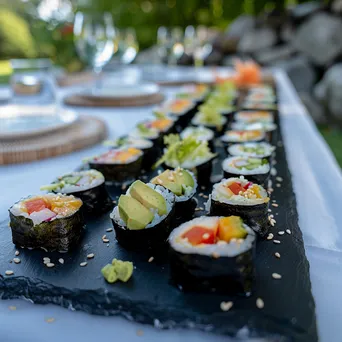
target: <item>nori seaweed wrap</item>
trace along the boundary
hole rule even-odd
[[[268,233],[269,227],[268,214],[269,202],[269,198],[265,189],[258,185],[248,181],[243,177],[237,178],[224,179],[219,183],[215,184],[212,192],[207,203],[206,208],[212,216],[221,216],[234,215],[241,216],[250,227],[260,235],[264,236]]]
[[[82,205],[82,201],[74,196],[68,196],[60,194],[45,194],[47,195],[33,196],[23,199],[16,203],[9,209],[10,217],[10,225],[12,232],[12,240],[14,244],[22,247],[33,248],[42,248],[47,251],[52,251],[67,252],[78,244],[85,226],[81,209]]]
[[[246,295],[251,295],[254,272],[254,265],[255,245],[256,237],[254,232],[242,221],[240,217],[233,216],[229,217],[208,217],[202,216],[185,223],[173,230],[169,238],[170,251],[169,255],[171,279],[172,283],[180,289],[184,291],[204,291]]]
[[[51,184],[46,186],[41,187],[41,190],[46,190],[51,191],[54,193],[61,193],[71,195],[71,194],[79,198],[83,201],[83,209],[85,215],[98,215],[110,210],[114,207],[113,202],[108,193],[105,186],[105,178],[99,171],[93,170],[86,170],[84,171],[74,172],[60,177]]]
[[[157,252],[165,249],[165,244],[172,229],[172,224],[174,216],[175,204],[175,198],[172,192],[161,186],[150,184],[145,184],[140,181],[136,181],[131,185],[126,194],[120,196],[118,206],[116,206],[110,216],[114,227],[117,241],[126,249],[141,252],[155,251]]]
[[[223,173],[225,178],[237,177],[242,176],[253,182],[261,185],[267,188],[270,175],[270,165],[267,159],[253,158],[254,157],[233,156],[235,157],[230,157],[223,160],[222,165]]]
[[[143,155],[143,153],[141,150],[134,148],[121,148],[123,149],[112,150],[87,160],[89,164],[90,168],[97,170],[103,174],[107,182],[119,183],[131,181],[137,178],[141,171],[141,167]]]

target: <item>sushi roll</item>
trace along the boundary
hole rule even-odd
[[[103,174],[105,178],[106,182],[118,183],[131,181],[137,178],[140,173],[141,169],[143,154],[141,150],[134,148],[129,147],[127,148],[114,149],[102,154],[86,160],[89,164],[90,168],[97,170]]]
[[[197,112],[191,121],[191,124],[195,126],[203,126],[210,129],[214,131],[217,136],[221,134],[223,131],[227,123],[227,118],[224,116],[218,111],[214,109],[208,108],[210,107],[204,107],[206,108],[202,108],[200,112]]]
[[[274,103],[253,102],[251,101],[244,101],[241,107],[242,107],[243,110],[255,110],[268,111],[272,111],[277,112],[277,105]]]
[[[141,251],[162,250],[171,231],[173,219],[175,203],[175,196],[171,191],[162,186],[151,184],[146,184],[138,180],[130,186],[125,195],[121,195],[118,202],[118,206],[116,206],[110,216],[115,230],[116,238],[120,245],[130,250]]]
[[[162,137],[160,133],[157,129],[150,127],[143,122],[144,123],[138,123],[134,129],[129,133],[129,138],[138,139],[143,139],[152,141],[153,145],[155,146],[159,146],[162,142]]]
[[[79,242],[85,225],[81,209],[83,204],[81,200],[71,195],[66,195],[49,193],[45,195],[31,196],[21,200],[13,205],[9,210],[10,220],[10,227],[12,231],[12,240],[14,244],[22,247],[33,248],[41,248],[47,251],[53,251],[66,252],[73,248]]]
[[[253,102],[257,103],[272,104],[276,103],[276,97],[272,94],[271,93],[259,92],[253,91],[255,92],[248,93],[248,94],[245,99],[246,102],[250,102],[253,103]]]
[[[124,148],[129,148],[129,147],[138,149],[143,151],[142,168],[144,170],[150,170],[153,165],[156,161],[160,155],[161,151],[160,147],[155,146],[151,140],[130,137],[128,136],[124,136],[113,141],[108,140],[104,142],[104,145],[116,149],[121,148],[126,147]]]
[[[267,159],[269,163],[273,152],[275,151],[275,147],[265,142],[261,142],[257,143],[251,142],[252,143],[234,144],[230,146],[227,148],[228,155],[235,157],[236,156]]]
[[[225,133],[220,139],[225,146],[228,147],[232,144],[238,143],[251,142],[260,142],[264,140],[265,139],[265,135],[264,131],[260,130],[229,130],[225,132]]]
[[[236,122],[231,125],[233,130],[253,130],[251,131],[259,130],[263,130],[265,133],[266,140],[270,142],[275,142],[277,138],[277,133],[276,135],[278,125],[274,123],[260,122],[256,122],[249,124],[244,123],[240,122]]]
[[[199,185],[208,185],[210,182],[210,178],[212,171],[213,160],[216,156],[216,154],[212,153],[206,141],[199,141],[194,137],[190,136],[184,139],[180,139],[179,135],[170,135],[165,138],[166,148],[162,157],[155,165],[157,168],[160,164],[165,169],[174,169],[179,167],[193,171]]]
[[[229,157],[223,160],[222,165],[224,176],[226,178],[244,176],[249,180],[267,187],[270,174],[270,165],[267,159],[254,158],[250,157],[235,156],[233,157]]]
[[[196,138],[197,140],[202,141],[207,141],[210,148],[213,153],[215,151],[214,140],[214,132],[210,129],[203,126],[199,126],[195,127],[190,126],[183,130],[180,134],[180,138],[184,139],[191,136]]]
[[[154,112],[154,114],[157,118],[143,122],[143,125],[149,129],[153,129],[158,131],[161,136],[169,134],[174,132],[175,125],[175,121],[173,118],[169,117],[162,113],[158,112]]]
[[[264,236],[268,233],[269,227],[268,217],[269,199],[267,192],[262,186],[255,184],[241,176],[238,178],[234,178],[224,179],[213,186],[213,190],[206,205],[207,211],[213,216],[221,216],[234,215],[241,216],[252,229],[260,235]]]
[[[209,86],[205,84],[188,84],[190,85],[186,85],[182,88],[180,93],[176,94],[176,97],[182,99],[188,99],[194,101],[198,103],[203,102],[205,98],[208,94],[210,90]]]
[[[193,173],[187,170],[181,168],[177,168],[174,170],[165,170],[164,172],[153,178],[150,182],[159,186],[163,186],[172,192],[175,196],[175,219],[178,224],[192,218],[196,207],[197,206],[197,202],[194,196],[196,194],[197,186],[197,181]]]
[[[83,209],[86,214],[100,214],[113,208],[113,203],[105,187],[105,178],[99,171],[93,170],[83,171],[70,173],[57,178],[52,184],[41,187],[41,190],[46,190],[55,193],[61,193],[69,195],[73,195],[81,199],[83,203]]]
[[[219,217],[208,217],[202,216],[182,224],[171,233],[169,239],[170,250],[169,255],[171,279],[174,284],[183,291],[205,291],[227,293],[232,294],[251,295],[254,273],[254,263],[256,239],[256,235],[252,229],[238,216]]]
[[[234,116],[234,118],[236,122],[240,122],[246,124],[251,124],[256,122],[269,123],[273,123],[274,121],[274,115],[272,112],[264,111],[238,111]]]

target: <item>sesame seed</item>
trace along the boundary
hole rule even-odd
[[[273,208],[274,207],[278,207],[279,205],[275,203],[272,203]]]
[[[278,187],[281,187],[281,184],[277,183],[276,186],[276,187],[280,188]]]
[[[93,259],[95,255],[94,253],[91,253],[87,255],[87,259]]]
[[[280,274],[276,273],[272,273],[272,277],[275,279],[281,279],[282,277]]]
[[[270,222],[271,226],[274,226],[275,224],[273,219],[271,219]]]
[[[206,240],[207,239],[211,236],[207,233],[206,233],[202,235],[202,238]]]
[[[136,333],[137,336],[143,336],[144,333],[143,330],[137,330]]]
[[[230,241],[230,242],[234,242],[232,243],[237,242],[237,239],[236,238],[232,238]]]
[[[219,240],[217,243],[217,245],[226,245],[227,243],[227,242],[223,240]]]
[[[283,178],[281,177],[276,177],[276,179],[278,182],[282,182],[283,180]]]
[[[199,195],[201,198],[204,194],[203,193],[199,193]]]
[[[52,318],[47,318],[44,320],[48,323],[53,323],[55,320],[55,318],[54,318],[50,317]]]
[[[214,252],[213,254],[212,252],[212,257],[217,259],[218,258],[221,256],[219,254]]]
[[[280,253],[276,252],[275,253],[274,255],[278,258],[280,258],[280,256],[281,258]]]
[[[11,270],[6,270],[5,273],[5,275],[9,276],[14,274],[15,273]]]
[[[115,204],[118,202],[115,200],[112,201],[114,205]]]
[[[106,234],[102,236],[102,239],[105,239],[106,238]]]
[[[237,243],[240,244],[242,244],[244,241],[244,239],[240,239],[242,238],[238,239],[237,238]]]
[[[44,257],[43,260],[44,264],[50,263],[50,258],[46,257]]]
[[[109,241],[109,239],[105,239],[107,238],[103,239],[102,238],[103,243],[108,243]]]
[[[64,259],[63,258],[59,258],[58,260],[60,264],[64,264]]]
[[[125,190],[127,186],[124,184],[121,186],[122,191],[123,190]]]
[[[285,232],[284,231],[280,231],[279,230],[278,235],[284,235]]]
[[[203,198],[208,199],[209,197],[210,196],[204,195],[203,194]]]
[[[15,256],[18,256],[20,253],[17,249],[15,252]]]
[[[148,260],[149,264],[150,263],[154,260],[154,257],[152,255]]]
[[[224,301],[220,303],[220,307],[222,311],[228,311],[233,307],[233,303],[232,301],[226,302],[225,303]]]
[[[278,244],[280,244],[282,242],[278,240],[273,240],[273,243]]]
[[[50,262],[46,263],[46,266],[49,268],[51,268],[55,266],[55,264],[53,263]]]
[[[106,232],[110,232],[113,231],[113,228],[110,228],[106,229]]]
[[[85,267],[87,264],[87,262],[84,262],[80,263],[81,268],[82,267]]]
[[[271,233],[269,233],[267,237],[267,240],[269,240],[273,239],[274,235]]]
[[[257,298],[256,303],[257,308],[261,309],[264,308],[264,302],[261,298]]]
[[[204,190],[205,190],[205,186],[201,186],[201,189]]]
[[[9,306],[9,308],[8,306],[9,310],[14,311],[17,309],[16,306]]]
[[[268,209],[268,212],[272,212],[272,210],[270,209]]]
[[[287,234],[291,235],[291,231],[292,230],[288,229],[286,231]]]
[[[16,264],[19,264],[21,262],[20,258],[13,258],[13,262]]]
[[[157,181],[159,184],[163,184],[163,181],[159,178],[158,177]]]

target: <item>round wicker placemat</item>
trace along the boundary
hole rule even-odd
[[[95,107],[124,107],[141,106],[145,106],[157,104],[161,103],[164,99],[164,95],[160,93],[155,94],[147,96],[138,96],[127,98],[108,98],[101,100],[92,100],[83,96],[80,94],[75,94],[68,96],[64,98],[64,103],[68,105],[76,106]]]
[[[0,165],[20,163],[28,162],[47,158],[69,153],[97,144],[107,137],[107,129],[105,123],[100,119],[89,116],[81,116],[75,123],[66,128],[31,138],[12,140],[0,140]]]

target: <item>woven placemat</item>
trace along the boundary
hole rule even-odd
[[[98,100],[92,100],[83,96],[79,94],[75,94],[68,96],[64,98],[64,103],[68,105],[74,106],[97,107],[128,107],[145,106],[157,104],[161,103],[164,99],[164,95],[160,93],[152,95],[146,96],[135,96],[137,97],[115,99],[107,98],[100,101]]]
[[[107,129],[105,124],[102,120],[88,116],[81,116],[76,122],[69,127],[39,136],[35,137],[12,141],[8,140],[4,141],[0,141],[0,165],[30,162],[69,153],[91,146],[100,142],[107,137]]]

